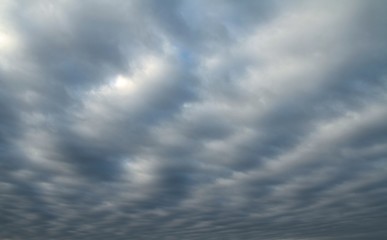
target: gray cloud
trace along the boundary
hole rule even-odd
[[[387,86],[386,19],[383,9],[387,7],[385,1],[266,1],[237,3],[233,1],[96,1],[5,1],[0,7],[0,179],[0,238],[5,239],[151,239],[316,239],[384,239],[387,207],[387,132],[386,117]]]

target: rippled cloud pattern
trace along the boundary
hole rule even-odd
[[[83,240],[127,239],[150,240],[233,240],[237,239],[256,240],[384,240],[387,235],[387,67],[387,0],[345,0],[289,0],[236,1],[222,0],[130,0],[56,0],[2,0],[0,4],[0,240],[78,239]]]

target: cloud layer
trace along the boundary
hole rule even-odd
[[[387,233],[387,83],[386,1],[347,0],[339,1],[231,1],[225,0],[147,1],[50,1],[46,0],[18,1],[4,0],[0,6],[0,238],[9,240],[30,239],[114,239],[188,239],[347,240],[384,239]]]

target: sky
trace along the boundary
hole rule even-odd
[[[0,240],[78,239],[83,240],[236,240],[384,240],[387,234],[387,60],[387,0],[247,0],[243,1],[221,0],[0,0]]]

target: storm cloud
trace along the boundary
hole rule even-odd
[[[0,238],[6,240],[37,239],[113,239],[209,240],[214,239],[321,240],[383,240],[387,234],[387,17],[385,13],[387,2],[379,0],[304,1],[300,0],[283,1],[173,0],[160,1],[152,0],[101,0],[93,1],[3,0],[0,4]]]

